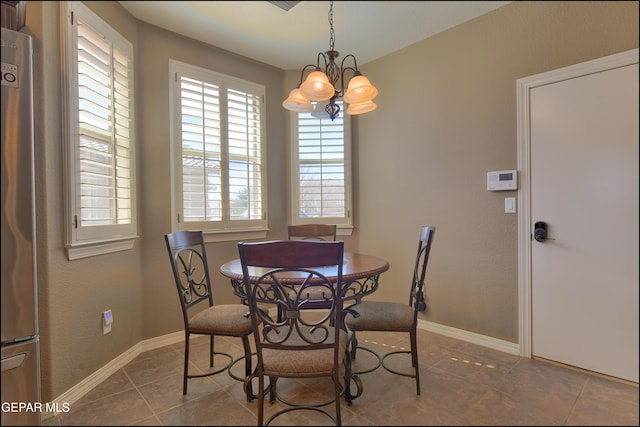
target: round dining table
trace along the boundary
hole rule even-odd
[[[350,252],[344,252],[342,287],[343,300],[352,303],[346,310],[360,302],[361,298],[376,291],[378,287],[380,274],[388,270],[389,266],[387,261],[375,256]],[[242,303],[246,303],[247,297],[245,290],[241,260],[238,258],[223,264],[220,268],[220,273],[230,279],[234,294],[241,299]],[[307,276],[305,273],[287,272],[287,276],[278,276],[280,282],[294,285],[303,282]],[[351,381],[353,382],[355,393],[349,392],[349,401],[359,398],[363,391],[363,384],[357,375],[352,375]],[[248,271],[251,280],[257,280],[270,269],[259,267],[250,267]],[[313,268],[330,279],[337,277],[337,267],[329,267]]]
[[[387,261],[375,256],[345,251],[343,269],[343,299],[359,302],[361,298],[376,291],[378,287],[380,274],[388,270],[389,266]],[[238,258],[223,264],[220,268],[221,274],[230,279],[233,291],[243,302],[247,299],[243,281],[243,275],[241,262]],[[249,267],[249,276],[256,279],[266,272],[267,268]],[[334,266],[325,268],[317,269],[330,279],[337,276],[337,270]],[[288,282],[293,284],[297,281],[303,281],[304,275],[287,277]]]

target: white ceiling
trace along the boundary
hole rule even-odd
[[[298,70],[308,64],[316,62],[317,53],[329,50],[330,29],[329,24],[329,1],[301,1],[287,12],[267,1],[119,1],[121,5],[138,19],[188,37],[195,39],[285,70]],[[512,2],[509,1],[336,1],[333,6],[334,48],[341,53],[339,60],[350,53],[355,55],[359,66]]]

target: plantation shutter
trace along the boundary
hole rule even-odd
[[[221,146],[220,90],[219,86],[182,76],[180,80],[182,137],[183,213],[185,222],[196,221],[220,221],[222,217]]]
[[[176,77],[175,101],[178,107],[174,112],[177,122],[174,144],[176,199],[176,226],[181,229],[200,229],[206,232],[220,231],[227,233],[248,230],[264,229],[266,222],[263,160],[264,152],[264,87],[190,65],[172,62]]]
[[[230,220],[258,220],[262,218],[261,178],[262,174],[261,153],[260,98],[252,94],[230,89],[228,93],[228,129],[229,151],[229,180]]]
[[[344,128],[344,120],[342,116],[337,117],[332,121],[328,118],[317,118],[308,113],[299,113],[298,118],[298,157],[297,161],[298,173],[298,191],[299,207],[298,218],[345,218],[347,214],[345,186],[346,180]],[[337,102],[342,107],[343,102]]]
[[[131,122],[132,81],[130,59],[128,55],[82,22],[77,24],[78,122],[79,142],[77,146],[77,194],[79,198],[79,227],[85,227],[132,223],[132,193],[133,183],[131,163],[132,159],[132,135]]]

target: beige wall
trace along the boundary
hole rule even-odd
[[[138,244],[133,250],[69,262],[64,251],[64,172],[62,156],[63,150],[61,100],[62,82],[60,58],[59,15],[58,2],[27,2],[26,32],[34,35],[36,197],[39,304],[39,320],[41,344],[42,401],[48,401],[58,396],[139,342],[143,336],[141,308],[143,304],[141,286],[143,279],[141,250]],[[136,39],[135,21],[126,14],[121,14],[111,23],[128,38]],[[101,330],[101,313],[110,307],[113,311],[114,317],[123,327],[117,328],[109,335],[103,336]],[[114,3],[116,9],[122,9]]]
[[[517,169],[516,79],[638,47],[638,2],[515,2],[473,20],[365,65],[363,71],[380,90],[375,111],[359,117],[355,151],[358,240],[361,249],[388,258],[392,269],[383,275],[380,291],[373,296],[382,299],[395,299],[407,288],[420,225],[435,225],[437,229],[431,255],[427,284],[427,311],[420,317],[426,320],[511,342],[518,343],[517,214],[504,214],[504,196],[517,196],[517,191],[491,192],[486,191],[486,171]]]
[[[516,96],[516,79],[638,47],[638,2],[514,2],[462,25],[401,50],[363,67],[365,73],[380,90],[377,110],[359,118],[355,156],[356,166],[358,243],[363,250],[384,256],[393,267],[383,278],[381,289],[376,298],[393,299],[399,287],[405,288],[411,273],[412,254],[419,226],[427,223],[437,227],[428,275],[426,320],[512,342],[518,343],[517,214],[504,214],[504,196],[517,196],[515,191],[489,193],[486,189],[486,171],[517,169]]]
[[[284,223],[281,218],[285,207],[286,196],[284,176],[278,172],[287,168],[284,150],[283,112],[279,95],[282,91],[282,71],[271,67],[265,66],[184,38],[149,25],[139,24],[140,37],[137,59],[139,65],[138,112],[140,150],[139,161],[141,173],[141,238],[140,242],[144,255],[143,270],[144,278],[142,291],[146,301],[143,307],[144,338],[151,338],[175,331],[182,326],[182,319],[165,246],[163,235],[171,231],[170,166],[170,149],[168,75],[169,59],[181,61],[265,85],[267,89],[267,162],[270,171],[268,177],[268,214],[270,230],[268,238],[284,233]],[[214,280],[218,283],[229,284],[218,272],[219,265],[238,256],[236,242],[208,244],[208,255]],[[218,286],[216,290],[216,299],[220,302],[237,302],[229,286]]]
[[[382,276],[381,290],[372,297],[405,302],[419,226],[429,224],[437,227],[428,280],[428,309],[423,319],[517,343],[517,215],[503,214],[503,198],[516,192],[491,193],[486,191],[486,171],[516,168],[516,79],[556,68],[638,47],[638,2],[517,2],[365,65],[362,70],[380,90],[377,110],[354,120],[354,168],[356,231],[346,240],[347,248],[388,258],[392,268]],[[172,58],[261,83],[267,87],[267,113],[269,212],[270,238],[284,237],[287,220],[289,115],[281,107],[281,101],[296,82],[299,73],[279,70],[135,21],[117,2],[85,2],[134,43],[136,67],[140,237],[133,250],[68,262],[64,253],[64,210],[59,43],[59,14],[57,2],[28,2],[26,31],[34,35],[36,52],[36,136],[39,284],[43,402],[56,398],[141,341],[183,329],[162,236],[170,230],[168,59]],[[208,245],[216,282],[225,283],[216,266],[236,256],[235,242]],[[99,314],[108,307],[114,311],[113,333],[102,336]],[[227,286],[217,287],[218,302],[237,302]],[[301,58],[301,66],[316,55],[312,51],[309,58]]]

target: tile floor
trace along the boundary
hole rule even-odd
[[[391,374],[381,368],[360,376],[364,386],[363,394],[348,407],[342,400],[342,419],[344,425],[424,425],[442,426],[447,425],[556,425],[639,426],[639,400],[638,385],[621,381],[539,360],[522,358],[421,330],[418,334],[421,381],[421,396],[416,395],[414,379]],[[72,405],[69,412],[43,420],[45,426],[99,425],[164,426],[211,425],[243,426],[257,424],[257,400],[247,403],[240,383],[225,373],[200,379],[190,379],[188,394],[182,395],[183,344],[179,343],[143,353]],[[316,381],[280,380],[278,390],[292,397],[298,394],[306,399],[320,398],[330,392],[330,385]],[[406,335],[390,333],[358,333],[359,343],[383,353],[394,347],[408,346]],[[310,411],[297,411],[276,419],[272,425],[332,425],[330,420]],[[208,363],[206,340],[201,338],[192,345],[192,365],[194,370],[207,369]],[[240,341],[235,339],[216,340],[218,350],[226,350],[238,357],[242,354]],[[374,360],[363,352],[358,354],[354,369],[363,369]],[[394,356],[393,364],[399,369],[410,362],[401,355]],[[243,363],[234,366],[234,373],[242,375]],[[273,408],[267,401],[266,414]]]

